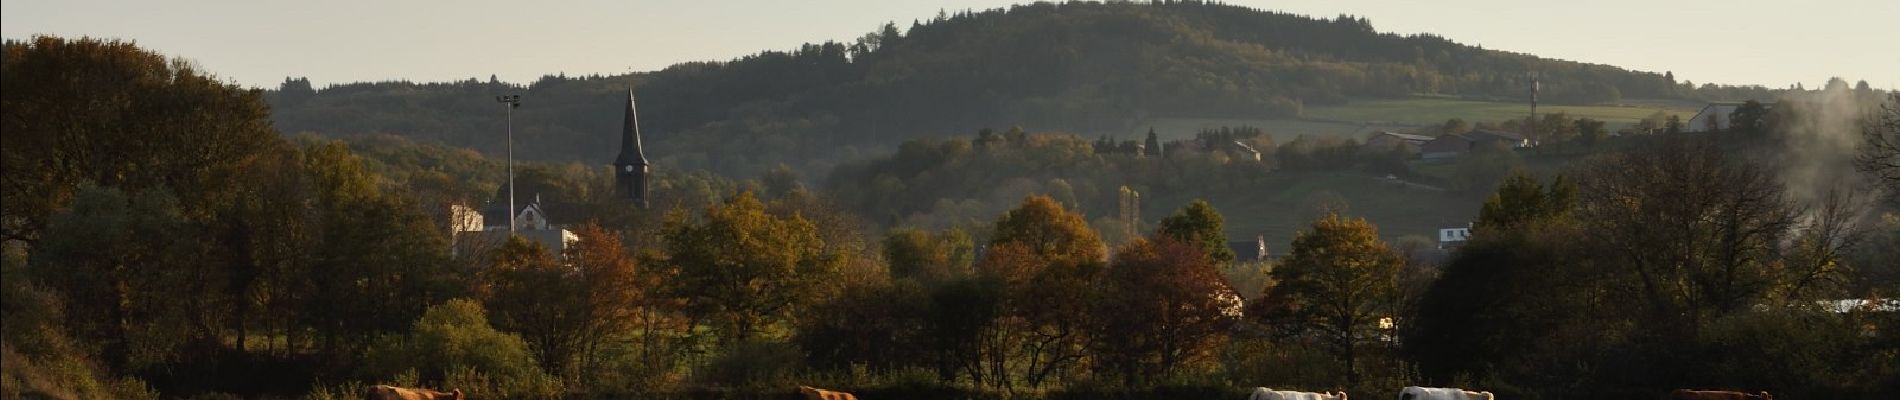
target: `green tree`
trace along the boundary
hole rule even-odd
[[[769,198],[781,198],[796,192],[805,191],[804,185],[799,182],[797,173],[785,164],[781,164],[765,174],[761,179],[765,195]]]
[[[673,291],[686,300],[689,313],[711,318],[725,339],[736,342],[748,339],[786,319],[791,313],[807,304],[817,286],[837,270],[836,255],[827,253],[815,226],[799,215],[782,216],[768,213],[764,205],[747,191],[719,205],[709,207],[695,220],[678,210],[669,214],[662,236],[673,272]]]
[[[173,195],[156,189],[133,195],[111,188],[81,187],[70,209],[51,217],[39,245],[33,249],[28,263],[31,278],[64,295],[67,300],[64,325],[76,335],[75,339],[96,345],[111,369],[142,368],[175,360],[189,340],[214,339],[213,332],[201,331],[196,311],[185,308],[189,297],[208,295],[191,289],[206,289],[214,284],[193,276],[207,271],[189,262],[198,242],[195,228],[185,219]],[[210,299],[197,299],[189,302],[204,306]]]
[[[316,334],[322,354],[343,358],[355,353],[379,334],[400,330],[433,302],[456,294],[458,279],[447,261],[447,245],[435,225],[412,200],[380,191],[376,176],[365,170],[364,161],[339,143],[332,142],[306,147],[302,160],[305,179],[310,185],[309,200],[314,206],[317,233],[311,258],[292,274],[293,286],[284,289],[297,303],[298,324]]]
[[[1449,118],[1440,127],[1440,134],[1460,134],[1468,132],[1472,129],[1471,124],[1464,120],[1459,118]]]
[[[1733,129],[1739,132],[1752,133],[1760,133],[1765,127],[1766,119],[1769,113],[1768,108],[1756,100],[1748,100],[1730,113],[1729,120]]]
[[[466,299],[454,299],[443,304],[429,307],[411,326],[406,333],[382,335],[364,353],[364,371],[384,379],[407,373],[415,373],[422,382],[438,382],[463,389],[470,397],[511,398],[550,398],[561,391],[560,382],[537,367],[526,342],[519,336],[497,330],[490,325],[488,316],[478,301]],[[456,383],[486,383],[480,387],[464,386]]]
[[[277,139],[265,104],[258,94],[199,72],[184,61],[170,60],[127,42],[38,36],[27,42],[7,41],[0,66],[0,103],[12,117],[0,121],[0,134],[7,138],[0,161],[7,172],[0,180],[0,193],[8,202],[0,214],[0,240],[34,240],[53,211],[69,203],[84,182],[134,192],[163,187],[185,201],[178,204],[187,215],[197,216],[222,203],[212,200],[229,188],[232,176],[242,171],[251,156]]]
[[[1221,214],[1204,200],[1198,199],[1160,221],[1157,234],[1180,242],[1194,244],[1217,265],[1224,265],[1233,261],[1236,256],[1228,245]]]
[[[1604,141],[1607,137],[1608,133],[1605,127],[1605,122],[1590,118],[1581,118],[1574,121],[1578,141],[1585,146],[1594,146]]]
[[[1527,173],[1520,172],[1503,181],[1495,193],[1483,203],[1474,227],[1477,235],[1489,230],[1508,229],[1566,214],[1574,208],[1576,201],[1576,187],[1559,175],[1550,185],[1542,185],[1536,177]]]
[[[489,268],[482,271],[476,292],[492,312],[489,316],[497,328],[517,333],[526,341],[542,369],[557,374],[565,374],[580,351],[585,326],[593,316],[587,313],[589,294],[578,277],[571,277],[569,267],[558,260],[541,244],[517,236],[509,238],[491,253],[495,260]]]
[[[1270,324],[1295,335],[1314,335],[1321,338],[1326,348],[1347,365],[1347,381],[1358,382],[1357,363],[1362,347],[1360,342],[1373,337],[1378,319],[1395,316],[1391,300],[1398,284],[1400,260],[1379,238],[1376,227],[1362,219],[1347,219],[1332,211],[1313,222],[1310,230],[1303,230],[1296,237],[1286,258],[1271,273],[1274,280],[1261,302],[1260,315]]]
[[[1593,295],[1598,286],[1611,284],[1613,277],[1600,275],[1586,263],[1588,251],[1577,246],[1574,238],[1582,235],[1581,226],[1569,217],[1576,208],[1575,187],[1559,178],[1546,186],[1526,173],[1507,179],[1482,207],[1471,240],[1455,252],[1446,263],[1443,276],[1431,284],[1419,301],[1416,321],[1404,327],[1404,349],[1430,378],[1445,379],[1460,374],[1471,376],[1501,376],[1537,387],[1569,387],[1598,372],[1596,358],[1609,349],[1602,337],[1611,337],[1629,326],[1606,321],[1608,309]],[[1553,365],[1544,363],[1549,359],[1572,359],[1580,362]]]
[[[897,229],[883,239],[883,254],[893,279],[914,279],[926,284],[937,284],[968,276],[973,262],[974,246],[967,234],[960,230],[952,228],[936,233],[915,229]]]
[[[1151,126],[1146,135],[1143,154],[1150,157],[1158,157],[1162,156],[1162,145],[1154,129]]]

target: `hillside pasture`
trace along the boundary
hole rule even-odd
[[[1438,125],[1451,118],[1459,118],[1471,123],[1500,121],[1521,118],[1529,114],[1528,104],[1519,102],[1495,102],[1436,97],[1416,97],[1407,99],[1370,99],[1356,100],[1344,105],[1307,108],[1301,119],[1204,118],[1190,117],[1157,117],[1138,123],[1116,138],[1141,140],[1151,127],[1162,141],[1192,139],[1197,132],[1207,129],[1247,126],[1261,128],[1277,142],[1284,143],[1300,135],[1342,137],[1363,140],[1366,134],[1376,130],[1412,131],[1422,127]],[[1696,103],[1675,100],[1629,100],[1627,105],[1578,106],[1574,105],[1541,105],[1538,113],[1567,113],[1574,118],[1589,118],[1606,121],[1612,130],[1633,124],[1657,111],[1687,119],[1697,111]]]
[[[1387,124],[1367,124],[1352,122],[1293,119],[1199,118],[1155,118],[1139,124],[1118,138],[1139,140],[1145,137],[1147,131],[1152,127],[1161,141],[1193,139],[1196,133],[1206,129],[1248,126],[1262,129],[1278,143],[1285,143],[1300,135],[1349,137],[1362,140],[1366,133],[1376,130],[1404,130],[1414,128],[1410,126]]]
[[[1522,118],[1530,113],[1529,104],[1525,102],[1494,102],[1441,98],[1418,97],[1406,99],[1378,99],[1356,100],[1345,105],[1306,108],[1304,114],[1309,120],[1340,121],[1351,123],[1414,126],[1437,125],[1450,118],[1460,118],[1469,122],[1494,121]],[[1537,111],[1541,114],[1564,112],[1575,118],[1590,118],[1606,121],[1614,127],[1632,124],[1660,110],[1686,119],[1698,111],[1693,104],[1680,102],[1647,102],[1631,100],[1634,105],[1608,105],[1588,106],[1540,104]]]

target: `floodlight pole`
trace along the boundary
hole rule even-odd
[[[511,236],[516,232],[515,188],[513,166],[512,125],[512,110],[520,106],[520,95],[503,95],[496,97],[496,100],[504,105],[507,123],[507,161],[508,209],[506,216]]]

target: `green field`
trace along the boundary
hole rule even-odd
[[[1261,128],[1280,143],[1293,140],[1298,135],[1321,136],[1345,136],[1362,139],[1363,133],[1378,129],[1399,130],[1413,128],[1409,126],[1382,124],[1367,124],[1344,122],[1291,119],[1234,119],[1212,118],[1156,118],[1139,125],[1122,138],[1139,139],[1144,137],[1149,127],[1153,127],[1161,140],[1192,139],[1196,133],[1204,129],[1245,126]]]
[[[1469,122],[1494,121],[1522,118],[1530,113],[1528,103],[1489,102],[1438,98],[1413,98],[1398,100],[1357,100],[1343,106],[1313,107],[1305,109],[1305,116],[1310,119],[1398,125],[1437,125],[1450,118],[1461,118]],[[1538,113],[1551,113],[1564,112],[1575,118],[1590,118],[1607,121],[1613,126],[1631,124],[1659,110],[1688,118],[1697,111],[1694,104],[1673,102],[1633,101],[1631,106],[1591,106],[1543,105],[1538,108]]]
[[[1240,126],[1260,127],[1281,143],[1300,135],[1321,136],[1343,136],[1362,140],[1365,134],[1375,130],[1407,131],[1423,126],[1437,125],[1450,118],[1460,118],[1473,123],[1521,118],[1529,114],[1528,104],[1521,103],[1491,102],[1427,97],[1395,100],[1385,99],[1356,100],[1346,105],[1315,107],[1305,109],[1305,119],[1186,118],[1158,117],[1136,125],[1122,137],[1140,139],[1151,126],[1163,140],[1188,139],[1201,129]],[[1659,110],[1688,119],[1698,110],[1698,105],[1691,102],[1667,100],[1629,100],[1625,106],[1591,106],[1547,105],[1538,107],[1539,113],[1564,112],[1575,118],[1590,118],[1607,121],[1610,129],[1614,130],[1631,124]]]

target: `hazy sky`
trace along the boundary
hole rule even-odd
[[[319,86],[333,83],[384,80],[443,81],[498,75],[503,81],[528,82],[544,74],[605,74],[654,70],[682,61],[726,60],[763,50],[787,50],[805,42],[849,41],[889,20],[902,27],[945,10],[994,8],[1012,1],[875,0],[799,1],[400,1],[323,0],[319,1],[208,1],[7,0],[0,3],[0,34],[15,40],[38,34],[124,38],[165,54],[189,58],[217,76],[249,86],[274,87],[287,76],[306,76]],[[1900,80],[1900,0],[1819,0],[1766,2],[1750,0],[1433,0],[1411,1],[1328,0],[1236,1],[1228,3],[1315,16],[1358,15],[1369,18],[1377,30],[1404,33],[1432,32],[1462,43],[1549,57],[1653,71],[1673,70],[1678,78],[1704,83],[1820,86],[1830,75],[1865,80],[1879,88],[1896,88]]]

